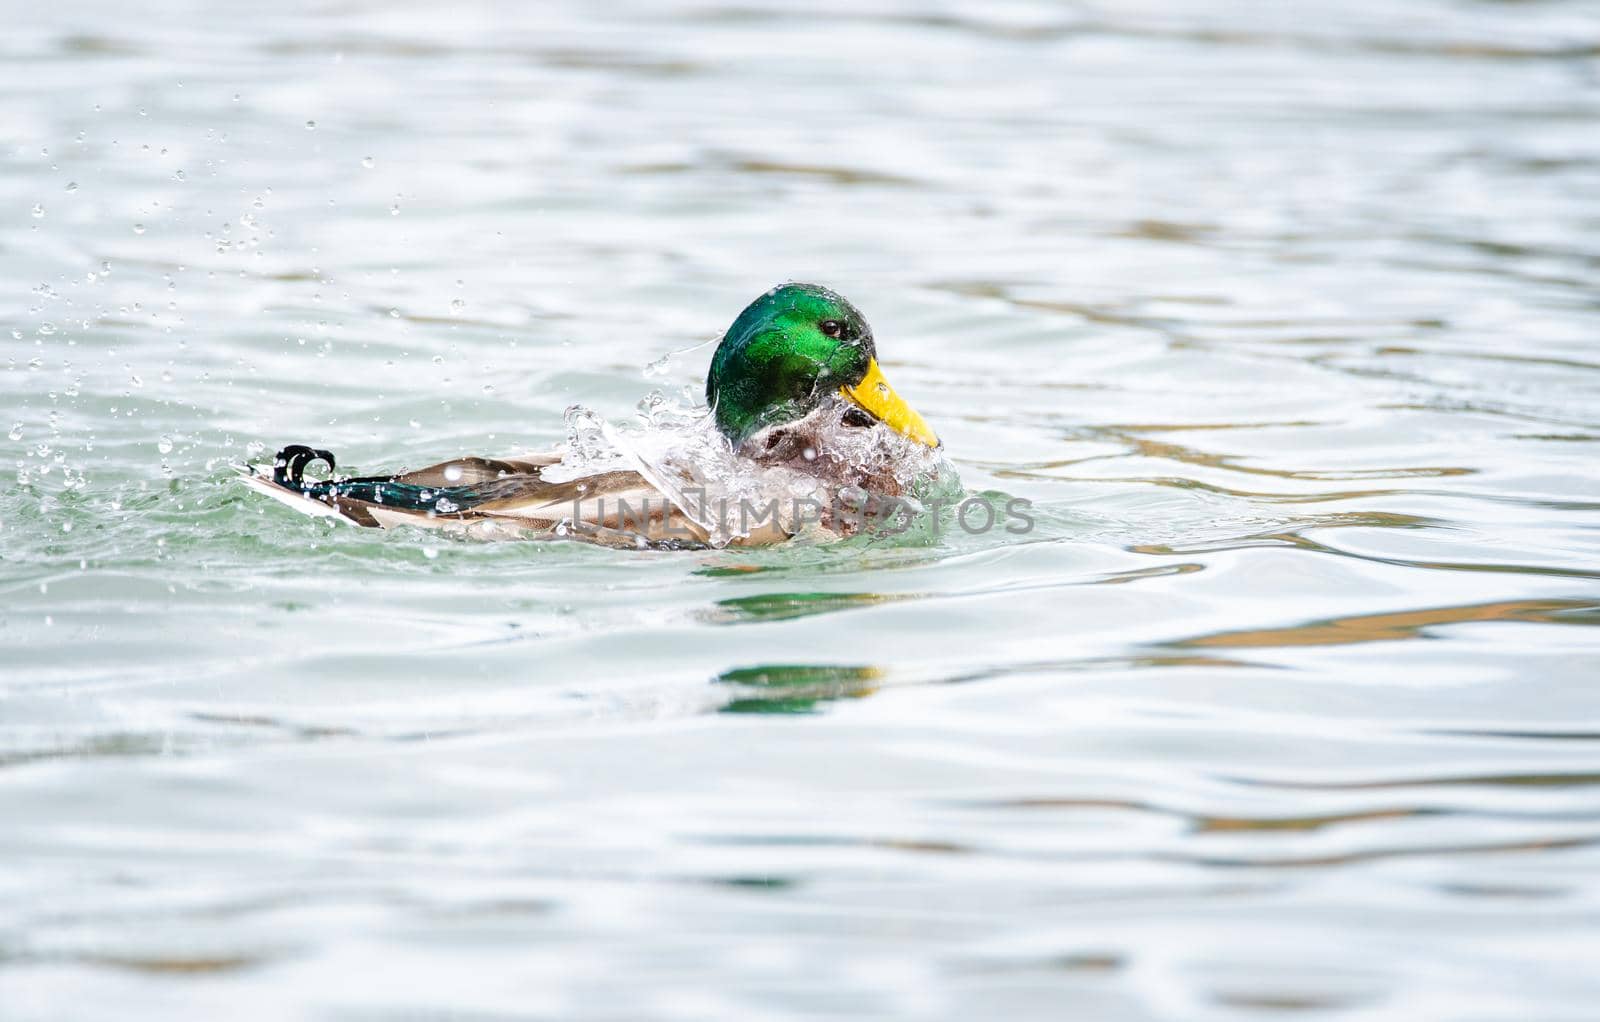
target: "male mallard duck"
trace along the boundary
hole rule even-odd
[[[771,543],[787,538],[812,524],[836,534],[854,532],[883,500],[904,495],[915,479],[937,472],[939,440],[921,417],[886,382],[876,360],[873,334],[861,313],[846,298],[822,286],[793,283],[772,289],[748,305],[725,332],[711,360],[704,393],[709,410],[689,432],[671,433],[651,449],[601,427],[608,450],[600,455],[532,454],[506,458],[464,457],[393,475],[311,481],[303,478],[307,465],[320,459],[334,469],[335,457],[327,451],[295,444],[280,450],[271,466],[251,466],[245,483],[304,512],[373,527],[405,525],[439,528],[484,538],[523,538],[560,535],[626,545],[692,546]]]

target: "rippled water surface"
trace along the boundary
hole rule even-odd
[[[580,1018],[1591,1019],[1600,986],[1600,10],[1588,2],[837,4],[373,4],[38,6],[9,21],[0,56],[0,1015],[7,1019]],[[333,447],[345,467],[373,470],[557,444],[571,403],[624,419],[651,388],[698,387],[710,348],[651,362],[715,336],[749,298],[788,278],[826,281],[864,308],[891,379],[940,432],[968,490],[1034,501],[1037,528],[743,552],[622,552],[565,544],[474,544],[307,520],[243,490],[227,466],[286,441]]]

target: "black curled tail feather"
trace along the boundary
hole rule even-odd
[[[302,445],[288,445],[276,453],[273,466],[273,481],[279,485],[304,492],[316,486],[304,481],[303,474],[309,464],[316,461],[324,461],[328,466],[330,474],[336,469],[335,457],[331,452]]]
[[[422,473],[333,478],[336,462],[332,452],[303,445],[289,445],[277,452],[273,465],[272,479],[275,484],[305,497],[336,508],[343,514],[362,525],[377,525],[366,506],[375,505],[402,511],[421,511],[431,516],[456,515],[486,501],[504,497],[528,484],[528,476],[506,478],[507,472],[499,471],[500,478],[454,486],[440,484],[432,480],[438,473],[424,469]],[[305,469],[316,460],[326,462],[331,476],[324,480],[307,480],[304,476]],[[424,475],[428,482],[411,481],[414,475]]]

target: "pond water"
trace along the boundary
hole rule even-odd
[[[1600,982],[1600,9],[1583,2],[827,3],[310,4],[42,5],[7,26],[0,105],[0,1015],[7,1019],[590,1018],[1592,1019]],[[289,442],[314,443],[363,471],[553,446],[574,403],[624,421],[649,390],[699,386],[710,348],[658,359],[715,337],[747,300],[786,278],[827,282],[865,310],[890,379],[940,433],[968,491],[1033,501],[1036,527],[747,551],[627,552],[562,543],[480,544],[308,520],[243,489],[228,466]]]

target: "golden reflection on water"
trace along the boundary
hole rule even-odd
[[[1336,645],[1422,638],[1428,628],[1472,622],[1514,622],[1556,624],[1600,624],[1589,616],[1600,609],[1600,602],[1576,599],[1528,599],[1339,617],[1290,627],[1228,631],[1176,641],[1173,645],[1195,647],[1267,647]]]

